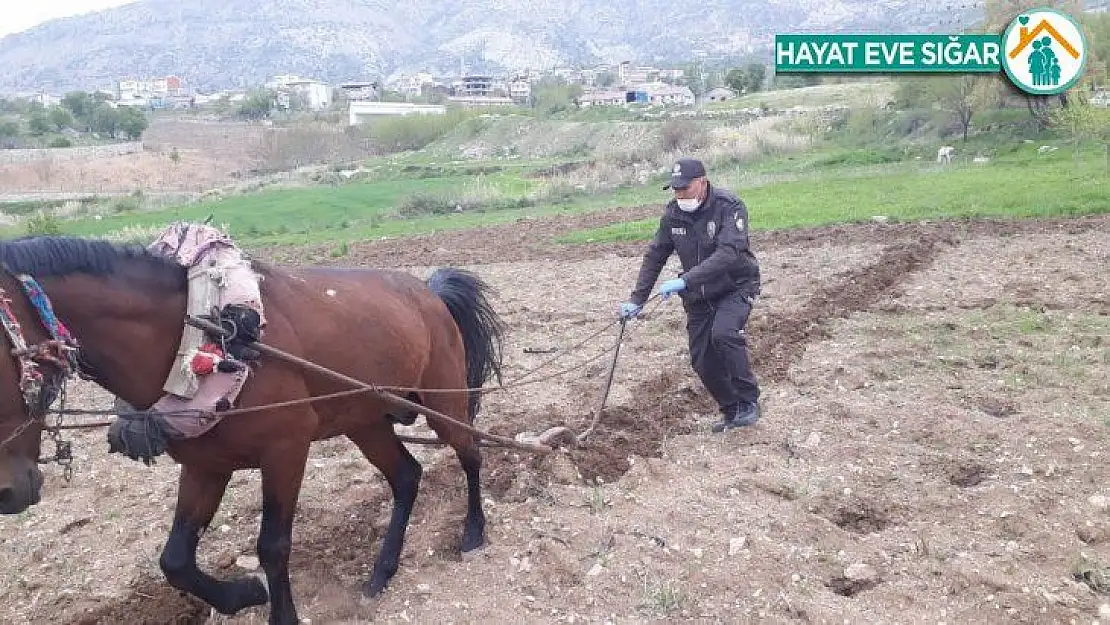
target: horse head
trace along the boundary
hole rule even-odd
[[[30,237],[0,243],[0,355],[0,514],[16,514],[39,502],[43,478],[38,468],[45,418],[67,378],[78,370],[101,386],[135,404],[152,403],[159,395],[160,378],[169,367],[176,342],[167,329],[174,328],[174,310],[184,304],[184,270],[143,250],[68,237]]]
[[[18,281],[6,270],[0,271],[0,343],[4,354],[0,355],[0,514],[18,514],[40,501],[43,476],[38,467],[41,449],[44,409],[54,398],[63,371],[55,365],[41,362],[30,353],[30,346],[46,344],[47,336],[41,325],[33,322],[32,307],[21,294]]]

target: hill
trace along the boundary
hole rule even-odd
[[[432,0],[395,3],[378,0],[270,0],[262,6],[251,0],[145,0],[114,9],[50,22],[0,40],[0,92],[45,88],[49,90],[107,87],[123,76],[180,75],[196,88],[211,89],[256,84],[275,74],[300,73],[331,81],[368,78],[403,70],[458,71],[461,58],[470,69],[509,70],[552,67],[557,64],[631,61],[641,63],[688,62],[700,51],[712,58],[741,58],[755,53],[768,55],[776,31],[951,31],[974,20],[979,14],[978,2],[948,3],[927,6],[908,0],[714,0],[697,5],[655,0],[533,0],[462,0],[447,4]]]

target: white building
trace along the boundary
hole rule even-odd
[[[401,74],[390,79],[387,83],[387,87],[393,91],[406,95],[416,97],[421,96],[425,88],[429,88],[435,84],[434,76],[426,72],[419,72],[414,74]]]
[[[17,97],[25,98],[31,102],[40,104],[44,107],[59,106],[62,100],[60,96],[49,94],[44,91],[33,93],[17,94]]]
[[[626,96],[626,92],[622,90],[597,90],[583,93],[578,99],[580,106],[622,106],[627,103]]]
[[[340,84],[339,87],[346,95],[348,101],[368,101],[378,99],[378,83],[374,82],[358,81],[351,81]]]
[[[434,105],[416,104],[405,102],[389,102],[351,101],[348,106],[349,118],[349,125],[354,126],[363,123],[372,117],[387,116],[402,116],[416,114],[443,114],[447,111],[444,105]]]
[[[619,64],[617,76],[619,83],[623,86],[641,85],[659,80],[660,69],[648,66],[633,66],[628,60]]]
[[[185,90],[183,81],[177,75],[158,78],[148,79],[126,79],[118,81],[115,95],[118,102],[123,105],[135,105],[139,101],[163,100],[184,95]]]
[[[675,86],[662,83],[653,83],[655,84],[644,85],[636,90],[646,93],[648,102],[654,104],[693,105],[695,102],[695,97],[692,91],[686,86]]]
[[[309,109],[318,111],[326,109],[331,105],[332,99],[331,89],[328,85],[316,80],[292,75],[276,76],[264,86],[269,89],[276,91],[278,95],[278,104],[283,107],[288,108],[291,102],[291,95],[296,94],[302,98]]]
[[[520,104],[526,103],[530,100],[531,92],[531,87],[529,82],[525,80],[514,80],[508,84],[508,88],[509,96],[515,103]]]

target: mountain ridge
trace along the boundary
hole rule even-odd
[[[43,89],[56,92],[77,88],[107,88],[124,77],[180,76],[193,88],[209,90],[259,84],[275,74],[301,74],[331,82],[374,78],[402,71],[458,72],[461,57],[470,70],[495,71],[543,70],[558,65],[612,63],[627,60],[642,64],[690,63],[701,52],[712,58],[740,59],[759,56],[768,60],[775,32],[954,32],[978,19],[981,10],[977,2],[943,4],[901,0],[711,0],[694,6],[662,0],[456,0],[449,9],[437,0],[411,0],[397,5],[380,0],[268,0],[260,9],[257,0],[144,0],[101,12],[59,19],[0,40],[0,92]]]

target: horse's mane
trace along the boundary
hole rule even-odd
[[[108,241],[60,236],[31,236],[0,242],[0,262],[13,272],[24,273],[37,277],[63,276],[74,273],[81,273],[105,277],[117,275],[124,269],[147,269],[152,276],[174,289],[184,289],[186,282],[186,270],[173,260],[153,253],[139,245],[118,245]]]

